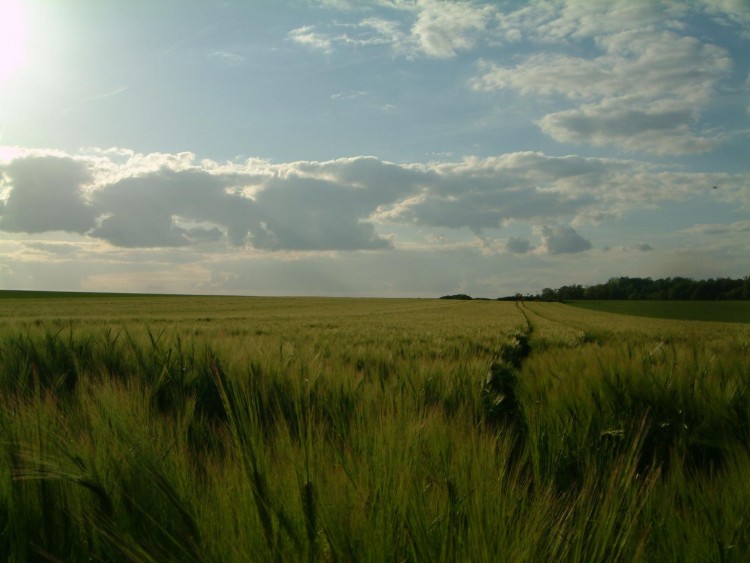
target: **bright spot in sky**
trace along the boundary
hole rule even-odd
[[[20,0],[0,0],[0,86],[11,76],[24,65],[26,60],[27,28],[27,21],[25,9]]]

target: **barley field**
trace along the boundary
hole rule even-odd
[[[744,561],[750,559],[750,324],[652,319],[585,310],[557,303],[484,301],[7,294],[0,298],[0,559],[15,561]]]

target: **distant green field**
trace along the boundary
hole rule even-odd
[[[750,323],[750,301],[660,301],[640,300],[626,301],[604,300],[602,301],[574,301],[568,302],[569,305],[597,311],[638,316],[682,320],[690,320]]]

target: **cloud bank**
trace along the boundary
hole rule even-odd
[[[750,203],[745,187],[748,175],[672,173],[638,161],[569,156],[553,157],[537,152],[510,153],[486,158],[467,157],[458,162],[397,164],[370,157],[344,158],[326,162],[304,161],[275,164],[260,160],[221,163],[197,159],[192,154],[137,154],[123,149],[88,150],[76,155],[23,150],[1,165],[0,231],[19,233],[69,232],[125,248],[211,247],[215,244],[274,252],[386,250],[410,241],[410,235],[393,234],[400,229],[420,229],[424,232],[455,231],[483,240],[510,225],[527,225],[543,241],[537,250],[551,254],[578,252],[591,248],[591,243],[578,235],[573,226],[596,225],[605,218],[617,218],[634,209],[648,208],[666,202],[683,201],[707,191],[706,185],[722,184],[722,190],[709,190],[713,196],[746,208]],[[514,237],[506,245],[507,252],[524,253],[532,249],[524,237]]]

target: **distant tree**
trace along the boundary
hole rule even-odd
[[[544,288],[541,293],[541,299],[547,301],[552,301],[557,299],[557,296],[554,290],[550,288]]]
[[[455,294],[453,295],[446,295],[439,298],[441,299],[462,300],[472,300],[472,297],[468,295],[464,294]]]

